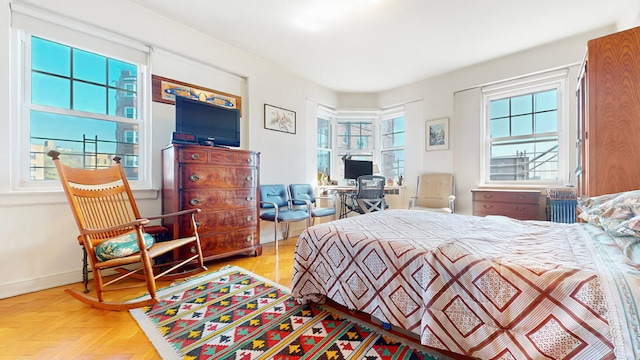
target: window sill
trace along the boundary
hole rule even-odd
[[[47,205],[67,203],[66,196],[62,190],[42,190],[38,191],[22,191],[0,192],[0,207],[30,206],[35,205]],[[160,191],[159,189],[132,189],[132,191],[136,200],[149,200],[158,199]]]

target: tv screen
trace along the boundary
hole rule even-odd
[[[193,134],[198,138],[199,142],[210,141],[216,146],[223,146],[240,147],[240,114],[238,109],[225,108],[208,103],[183,97],[176,96],[175,106],[176,116],[176,131]]]
[[[353,160],[346,159],[344,162],[344,179],[356,179],[362,175],[373,175],[373,161]]]

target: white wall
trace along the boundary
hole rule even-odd
[[[70,18],[83,19],[81,23],[124,35],[156,48],[152,55],[151,72],[162,76],[242,96],[243,110],[242,147],[261,152],[261,183],[306,182],[308,173],[315,173],[315,142],[308,140],[309,127],[315,128],[315,121],[310,123],[306,114],[306,98],[312,98],[326,104],[337,104],[337,94],[292,74],[284,69],[150,12],[126,0],[39,0],[30,2]],[[9,87],[10,67],[10,9],[8,0],[1,0],[0,5],[0,137],[0,185],[0,223],[2,235],[0,249],[0,298],[80,281],[81,250],[76,241],[77,231],[70,211],[61,191],[25,194],[13,191],[10,184],[9,163],[18,150],[9,148],[11,91]],[[174,130],[173,107],[164,104],[152,103],[153,191],[137,192],[142,214],[154,215],[160,212],[161,204],[158,193],[160,185],[160,150],[168,144],[170,133]],[[292,110],[297,113],[297,131],[295,135],[264,129],[263,109],[265,103]],[[267,242],[272,240],[271,234],[261,240]],[[227,79],[223,73],[233,74]]]
[[[419,166],[406,168],[407,190],[409,194],[415,193],[416,177],[421,172],[453,172],[456,177],[456,213],[471,214],[471,189],[478,186],[480,179],[480,129],[481,124],[479,92],[471,96],[459,96],[467,103],[455,105],[454,94],[474,87],[572,64],[580,64],[583,60],[587,40],[617,31],[614,27],[608,27],[543,46],[462,69],[385,92],[378,95],[378,106],[382,107],[421,99],[423,103],[423,113],[407,114],[405,127],[408,134],[423,134],[420,142],[407,142],[405,150],[406,163],[415,163],[418,158]],[[424,146],[425,121],[448,116],[450,133],[449,150],[425,151]],[[570,140],[569,156],[571,169],[575,168],[575,124],[575,97],[572,93],[576,87],[577,73],[571,72],[568,88],[569,94],[569,118],[571,127],[568,131],[573,140]],[[466,107],[465,117],[456,113],[455,108]],[[472,107],[478,109],[474,116],[468,116],[474,113]]]

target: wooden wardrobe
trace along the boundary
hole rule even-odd
[[[577,95],[578,105],[578,152],[577,167],[578,191],[579,195],[595,196],[610,193],[640,189],[640,27],[631,29],[588,41],[587,51],[578,83]]]

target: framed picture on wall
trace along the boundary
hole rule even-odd
[[[289,110],[266,104],[264,106],[264,125],[265,129],[267,129],[289,133],[294,134],[296,133],[296,115],[295,111]]]
[[[437,150],[445,150],[449,148],[448,137],[449,139],[449,123],[448,118],[441,118],[443,119],[428,120],[425,124],[425,135],[426,151]]]

